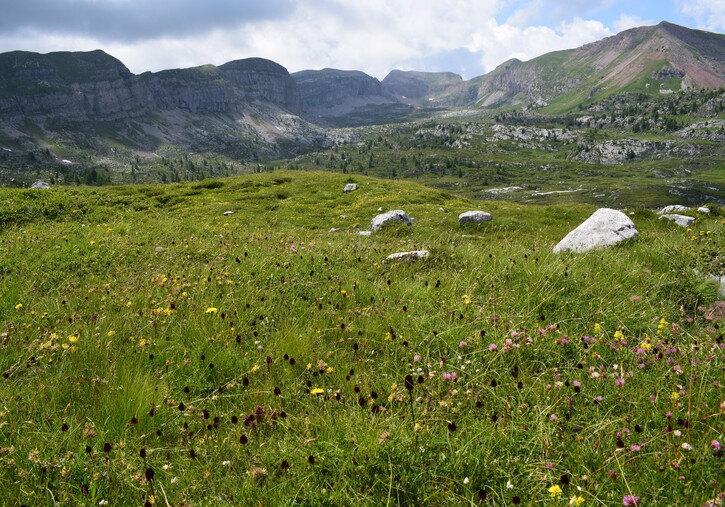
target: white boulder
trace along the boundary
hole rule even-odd
[[[586,220],[568,234],[554,247],[553,252],[558,253],[564,251],[584,252],[599,247],[608,246],[636,236],[638,232],[630,218],[622,212],[607,208],[601,208],[596,211]]]
[[[481,211],[468,211],[460,214],[458,219],[460,224],[471,223],[480,223],[489,221],[493,220],[491,214]]]
[[[709,208],[705,207],[699,207],[697,210],[698,213],[709,215],[711,212],[711,210]]]
[[[667,219],[674,222],[678,225],[684,227],[689,227],[693,223],[695,219],[689,216],[677,214],[662,214],[659,219]]]
[[[343,192],[347,193],[352,192],[358,189],[358,188],[357,184],[351,183],[349,183],[345,185],[343,189]]]
[[[384,225],[390,222],[395,221],[401,221],[407,225],[412,227],[412,223],[411,219],[405,211],[401,210],[394,210],[375,216],[371,221],[371,227],[372,231],[376,231]]]
[[[42,181],[38,180],[40,181],[36,181],[29,187],[32,189],[50,189],[52,185],[44,181]]]

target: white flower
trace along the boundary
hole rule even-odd
[[[173,477],[170,482],[172,483],[170,484],[176,484],[178,481],[178,477]]]
[[[463,483],[465,484],[469,484],[470,482],[469,478],[467,477],[465,477]]]
[[[681,444],[681,448],[686,451],[690,451],[694,448],[688,443],[684,442]]]
[[[507,481],[506,486],[507,489],[512,489],[514,488],[513,484],[509,481]]]

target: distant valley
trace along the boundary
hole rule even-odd
[[[170,182],[265,170],[274,167],[330,169],[390,177],[414,177],[435,185],[454,188],[477,197],[488,188],[522,187],[528,170],[548,176],[528,178],[533,193],[561,190],[561,178],[580,184],[599,173],[605,180],[612,166],[632,168],[632,162],[641,163],[635,172],[664,180],[661,191],[686,200],[725,200],[717,172],[723,162],[725,79],[725,36],[664,23],[636,28],[579,48],[547,54],[526,62],[510,60],[488,74],[467,81],[455,74],[393,70],[382,81],[358,71],[327,69],[290,73],[279,64],[257,57],[228,63],[134,75],[120,61],[102,51],[82,53],[59,52],[44,55],[19,51],[0,54],[0,185],[25,186],[40,178],[63,184]],[[693,190],[692,176],[702,180],[702,189]]]

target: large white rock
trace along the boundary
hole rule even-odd
[[[429,257],[429,250],[417,250],[415,251],[400,252],[392,254],[387,257],[387,260],[404,259],[410,259],[408,260],[417,259],[424,259]]]
[[[677,214],[661,214],[660,219],[664,218],[674,222],[678,225],[684,227],[689,227],[693,223],[695,219],[689,216]]]
[[[343,189],[343,192],[348,193],[354,191],[358,189],[358,187],[356,184],[352,183],[349,183],[345,185]]]
[[[686,206],[680,205],[670,205],[663,208],[659,211],[659,214],[663,214],[690,211],[691,209],[692,208]]]
[[[698,213],[710,215],[711,211],[708,207],[699,207],[697,210]]]
[[[52,185],[44,181],[42,181],[38,180],[40,181],[36,181],[29,187],[32,189],[50,189]]]
[[[584,252],[599,247],[608,246],[636,236],[638,233],[631,219],[619,211],[607,208],[600,208],[581,224],[564,237],[553,249],[554,253],[565,251]]]
[[[394,221],[401,221],[407,225],[412,227],[412,223],[411,219],[405,211],[399,210],[394,210],[375,216],[371,221],[371,228],[374,232],[387,223]]]
[[[477,223],[486,222],[492,220],[491,214],[481,211],[468,211],[460,214],[458,219],[460,224],[471,223]]]

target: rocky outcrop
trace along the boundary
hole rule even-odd
[[[578,151],[571,156],[572,160],[589,163],[608,165],[622,164],[626,162],[656,155],[661,157],[686,156],[697,156],[700,151],[697,146],[669,141],[650,141],[626,139],[601,142],[593,145],[583,144],[579,146]]]
[[[558,253],[565,251],[584,252],[595,248],[612,245],[636,236],[638,232],[630,218],[620,211],[607,208],[601,208],[596,211],[586,220],[568,234],[554,247],[553,252]]]

